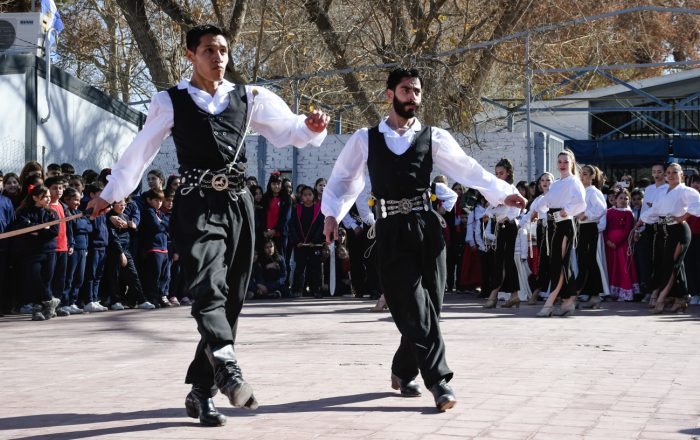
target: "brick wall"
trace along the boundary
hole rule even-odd
[[[527,158],[526,139],[523,133],[496,132],[498,133],[481,133],[477,137],[458,135],[456,138],[467,154],[473,157],[489,171],[493,171],[495,164],[503,157],[507,157],[513,162],[515,169],[515,180],[525,180],[527,172]],[[309,147],[298,149],[297,166],[297,182],[312,185],[318,177],[329,177],[335,162],[350,134],[336,135],[330,134],[320,147]],[[262,176],[266,179],[270,172],[281,170],[292,170],[292,155],[293,147],[276,148],[259,136],[249,136],[246,141],[248,165],[248,175]],[[176,173],[177,161],[172,138],[168,138],[164,142],[151,168],[160,168],[167,175]],[[264,162],[262,169],[258,164]]]

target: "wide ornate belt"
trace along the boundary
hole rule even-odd
[[[392,215],[403,214],[408,214],[417,211],[429,211],[431,208],[429,196],[423,195],[414,197],[395,200],[381,198],[377,200],[376,208],[380,217],[385,218]]]
[[[657,223],[661,225],[669,226],[672,225],[679,224],[675,217],[671,216],[667,216],[663,217],[659,217],[659,221]]]

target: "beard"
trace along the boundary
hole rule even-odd
[[[394,111],[403,118],[409,119],[415,117],[417,111],[419,107],[415,102],[411,101],[405,102],[401,102],[395,95],[392,103]],[[410,105],[415,106],[415,109],[406,109],[405,107]]]

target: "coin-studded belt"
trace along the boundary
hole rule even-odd
[[[381,198],[376,201],[378,202],[375,206],[378,212],[377,213],[381,218],[385,218],[388,216],[400,214],[408,214],[415,211],[427,211],[431,209],[430,198],[425,195],[418,196],[396,200],[385,199]]]
[[[674,225],[679,223],[675,217],[671,216],[661,216],[663,217],[659,217],[659,219],[657,223],[661,225],[668,226]]]
[[[245,188],[245,177],[243,173],[233,168],[225,168],[218,170],[192,168],[182,172],[180,190],[182,195],[186,195],[195,189],[199,190],[201,196],[205,195],[202,190],[227,191],[231,193],[241,193]]]

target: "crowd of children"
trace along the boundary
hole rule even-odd
[[[0,312],[31,314],[33,320],[43,320],[58,316],[129,308],[150,309],[191,304],[180,282],[179,256],[170,239],[169,223],[180,178],[152,170],[147,174],[148,190],[113,204],[109,214],[92,219],[83,213],[88,200],[99,195],[111,170],[87,170],[79,176],[70,164],[50,164],[45,172],[38,162],[29,162],[20,173],[0,174],[0,234],[72,216],[72,220],[0,241]],[[358,203],[343,221],[341,240],[333,256],[325,243],[320,206],[326,179],[318,178],[313,187],[301,184],[294,191],[290,180],[272,172],[264,190],[251,175],[246,182],[254,201],[256,246],[253,271],[246,298],[322,297],[331,293],[381,298],[372,257],[372,240],[366,236],[372,222],[359,215]],[[553,289],[550,271],[554,236],[543,221],[536,221],[538,204],[515,214],[490,207],[478,193],[455,183],[450,192],[441,175],[435,180],[456,198],[454,205],[436,200],[436,210],[445,218],[444,235],[447,248],[447,292],[475,292],[488,299],[486,306],[495,307],[499,291],[510,295],[503,307],[517,306],[522,298],[533,304]],[[662,165],[652,167],[653,184],[643,180],[636,188],[630,176],[623,176],[618,183],[605,184],[595,166],[587,165],[580,169],[587,209],[578,215],[572,254],[577,293],[592,293],[585,305],[597,308],[601,298],[621,301],[648,300],[652,290],[650,261],[654,246],[639,237],[639,225],[646,197],[651,200],[664,183]],[[695,303],[700,303],[700,240],[692,240],[685,258],[688,287]],[[536,182],[519,181],[514,187],[532,204],[547,193],[556,179],[549,173],[543,173]],[[509,160],[501,160],[495,170],[496,175],[513,184],[515,175]],[[690,216],[687,221],[693,237],[700,235],[700,218]],[[689,186],[700,191],[700,174],[689,177]],[[375,310],[386,309],[382,302]]]

